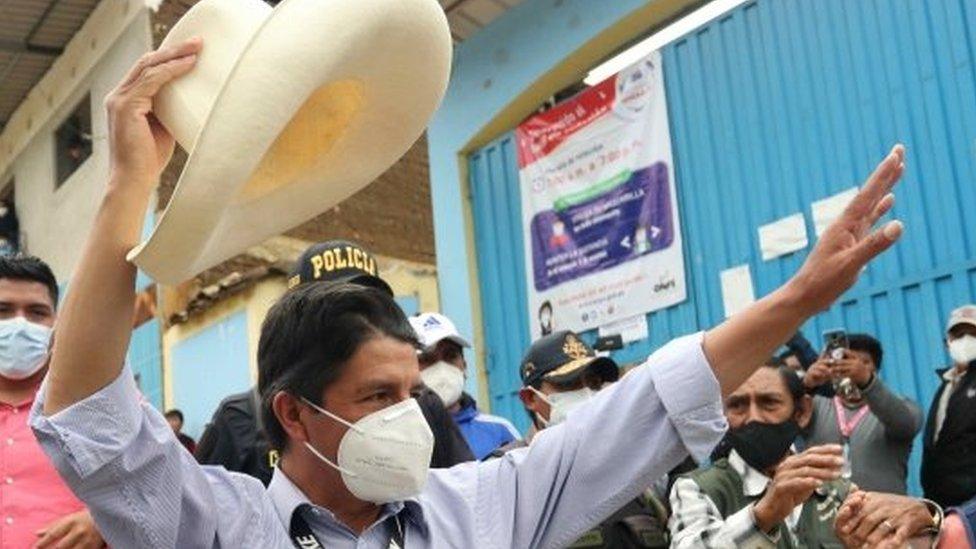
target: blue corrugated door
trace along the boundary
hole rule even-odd
[[[803,331],[817,344],[824,329],[840,326],[877,335],[886,349],[882,375],[889,384],[927,409],[938,382],[933,370],[947,362],[942,336],[945,319],[952,307],[976,300],[976,234],[973,230],[971,208],[976,202],[976,3],[965,0],[775,0],[762,0],[743,6],[664,49],[665,73],[688,268],[690,302],[650,317],[651,340],[627,349],[622,360],[638,358],[674,335],[715,324],[723,318],[719,271],[745,263],[750,265],[758,296],[773,290],[801,265],[808,250],[765,262],[760,258],[757,227],[798,211],[805,214],[811,243],[814,239],[810,203],[860,183],[896,140],[909,147],[906,173],[893,214],[906,222],[907,234],[896,249],[871,265],[860,281],[835,307],[809,322]],[[526,425],[524,413],[512,395],[518,384],[517,363],[527,341],[521,231],[515,155],[509,135],[471,156],[470,175],[486,342],[489,346],[488,375],[494,410]],[[917,490],[918,452],[911,463],[911,485]]]

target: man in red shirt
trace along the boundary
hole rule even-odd
[[[0,257],[0,549],[19,549],[35,547],[99,548],[104,543],[87,511],[62,480],[41,449],[27,424],[27,416],[46,371],[47,352],[55,319],[58,290],[55,278],[49,267],[42,261],[32,256]]]

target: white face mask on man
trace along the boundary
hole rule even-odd
[[[547,427],[559,424],[565,420],[569,413],[592,398],[596,391],[586,387],[576,390],[563,392],[553,393],[547,395],[531,386],[527,388],[534,393],[550,406],[549,419],[547,420],[536,414],[540,421]]]
[[[19,316],[5,320],[0,320],[0,376],[14,380],[23,380],[37,373],[43,366],[47,357],[52,329],[46,326],[31,322]]]
[[[458,402],[462,394],[465,381],[464,371],[454,365],[444,361],[440,361],[420,371],[420,376],[425,385],[440,397],[445,406],[449,407]]]
[[[302,401],[317,411],[349,428],[340,441],[337,456],[337,464],[332,462],[307,441],[303,445],[321,461],[339,472],[345,485],[353,495],[361,500],[381,504],[399,501],[418,495],[426,484],[434,441],[433,435],[416,400],[411,398],[368,415],[352,424],[302,397]]]
[[[968,335],[964,335],[961,337],[950,340],[948,344],[950,356],[955,363],[967,365],[976,360],[976,336]]]

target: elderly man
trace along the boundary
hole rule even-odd
[[[812,403],[799,378],[778,360],[770,360],[724,400],[730,431],[717,451],[713,465],[676,480],[671,495],[673,514],[670,521],[673,547],[700,548],[750,547],[824,547],[838,542],[833,530],[833,518],[851,486],[840,478],[843,461],[839,445],[815,446],[797,454],[792,446],[800,431],[811,421]]]
[[[159,413],[140,402],[123,360],[130,333],[136,271],[125,255],[139,240],[146,208],[174,142],[152,115],[153,97],[165,83],[191,70],[203,42],[192,40],[146,55],[109,97],[110,176],[58,327],[49,376],[30,417],[36,435],[62,475],[90,509],[107,541],[115,547],[391,547],[551,547],[567,545],[692,453],[703,458],[726,431],[720,398],[735,389],[810,316],[827,307],[854,283],[865,264],[896,242],[903,228],[895,221],[874,232],[871,228],[894,204],[889,192],[904,170],[904,147],[896,146],[884,159],[839,219],[825,232],[799,272],[782,287],[710,331],[676,340],[649,357],[646,365],[599,394],[564,422],[541,433],[529,448],[512,451],[500,459],[428,471],[432,436],[411,394],[421,386],[415,333],[391,297],[378,290],[352,285],[306,285],[287,293],[270,311],[262,329],[258,358],[262,412],[272,445],[281,450],[281,458],[267,491],[256,479],[195,463],[184,451]]]

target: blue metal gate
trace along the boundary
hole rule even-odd
[[[745,263],[750,264],[758,296],[773,290],[801,265],[808,250],[768,261],[761,260],[756,228],[785,216],[803,211],[813,241],[810,203],[859,184],[896,140],[908,145],[907,169],[893,214],[906,222],[907,234],[897,248],[871,265],[860,281],[835,307],[807,323],[803,331],[816,345],[823,329],[840,326],[877,335],[887,351],[882,376],[899,392],[927,408],[938,382],[933,369],[947,362],[942,336],[945,319],[951,308],[976,299],[976,234],[966,222],[967,207],[976,204],[976,3],[965,0],[817,0],[761,0],[743,6],[664,49],[664,64],[689,282],[689,301],[649,316],[650,339],[623,350],[617,358],[624,362],[639,359],[673,336],[716,324],[723,316],[719,271]],[[492,409],[525,427],[528,421],[517,400],[518,358],[528,344],[520,205],[514,147],[509,134],[470,156],[470,175]],[[911,486],[917,491],[918,451],[911,464]]]

